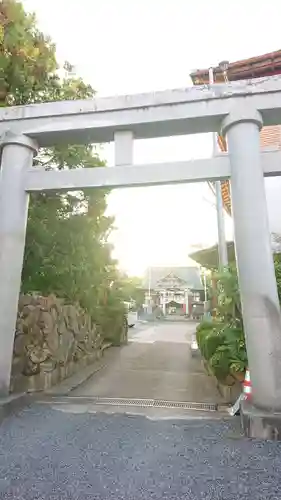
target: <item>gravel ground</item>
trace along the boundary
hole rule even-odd
[[[115,500],[126,499],[130,500],[169,499],[244,500],[275,499],[280,498],[281,478],[281,443],[252,441],[243,439],[231,421],[220,422],[195,420],[191,421],[151,421],[142,416],[76,414],[66,413],[38,403],[3,421],[0,427],[0,499],[49,500],[60,499],[91,500]]]

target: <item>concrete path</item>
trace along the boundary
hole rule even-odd
[[[191,357],[190,346],[191,338],[196,325],[185,322],[181,323],[171,323],[167,324],[163,323],[147,326],[141,329],[130,329],[130,344],[120,349],[112,349],[107,352],[105,360],[106,366],[100,371],[94,375],[85,383],[72,392],[72,396],[91,396],[121,398],[145,398],[162,399],[172,401],[182,401],[220,403],[222,400],[211,377],[207,376],[201,364],[200,359]]]

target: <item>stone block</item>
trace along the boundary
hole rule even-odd
[[[281,412],[270,412],[260,409],[256,408],[254,405],[247,401],[242,401],[241,404],[240,417],[243,431],[246,437],[267,440],[281,440]]]

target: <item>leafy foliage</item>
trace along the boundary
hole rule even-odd
[[[197,339],[202,355],[208,363],[215,376],[221,381],[223,381],[230,375],[238,373],[244,373],[247,366],[247,358],[244,334],[242,329],[235,326],[231,326],[222,322],[209,322],[209,326],[204,328],[203,330],[197,329]]]
[[[279,302],[281,303],[281,254],[279,253],[280,254],[275,254],[274,259],[275,272],[277,285],[277,289],[279,298]]]
[[[46,36],[37,28],[35,15],[26,13],[21,2],[14,0],[2,0],[0,4],[0,41],[1,45],[0,62],[1,73],[0,78],[0,105],[4,106],[67,99],[73,99],[91,97],[94,91],[91,86],[87,85],[79,78],[70,76],[73,69],[69,63],[65,63],[64,68],[68,78],[61,80],[59,74],[59,67],[56,57],[55,46],[50,37]]]
[[[217,273],[216,277],[218,281],[218,294],[217,319],[210,321],[204,321],[197,327],[197,341],[204,359],[205,358],[216,377],[220,380],[224,380],[230,375],[236,376],[243,373],[247,366],[247,356],[243,324],[239,289],[237,273],[235,266],[231,266],[230,268],[222,273]],[[275,272],[279,299],[281,302],[281,254],[275,254],[274,258]]]
[[[235,267],[231,267],[222,273],[216,273],[217,283],[218,302],[217,311],[217,319],[208,322],[204,322],[199,325],[197,331],[197,340],[202,354],[217,379],[223,382],[228,379],[230,375],[239,376],[235,374],[245,373],[247,365],[247,357],[244,333],[237,273]]]
[[[48,88],[51,81],[57,68],[57,64],[55,56],[55,48],[51,41],[36,29],[35,20],[34,16],[26,14],[21,3],[11,0],[2,0],[0,7],[0,31],[1,53],[0,59],[1,77],[0,100],[2,106],[14,104],[22,104],[26,102],[35,102],[39,96],[39,100],[43,100],[45,91],[44,84]]]
[[[217,280],[218,288],[217,287],[218,295],[218,305],[217,307],[219,316],[223,321],[228,322],[232,324],[237,324],[241,325],[242,321],[242,316],[240,296],[237,272],[236,267],[232,265],[227,269],[222,272],[216,274],[215,276]]]
[[[128,302],[133,301],[135,302],[135,309],[139,308],[144,302],[144,291],[142,287],[142,282],[140,278],[136,277],[131,277],[125,274],[120,274],[120,278],[117,284],[119,288],[120,295],[124,301]]]

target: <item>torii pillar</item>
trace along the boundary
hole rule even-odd
[[[26,136],[13,134],[9,132],[0,138],[1,158],[0,187],[0,275],[1,279],[0,288],[0,336],[1,340],[0,351],[0,396],[9,395],[11,370],[13,355],[13,350],[22,268],[24,254],[29,196],[25,189],[25,177],[27,170],[32,167],[34,153],[38,152],[36,142]]]
[[[222,131],[227,137],[229,155],[231,167],[231,193],[234,228],[236,257],[242,305],[244,328],[245,332],[249,365],[253,389],[253,403],[256,407],[271,411],[281,411],[281,354],[280,350],[281,326],[280,311],[271,245],[264,180],[261,162],[259,133],[263,123],[261,114],[254,109],[242,108],[238,105],[223,121]]]

